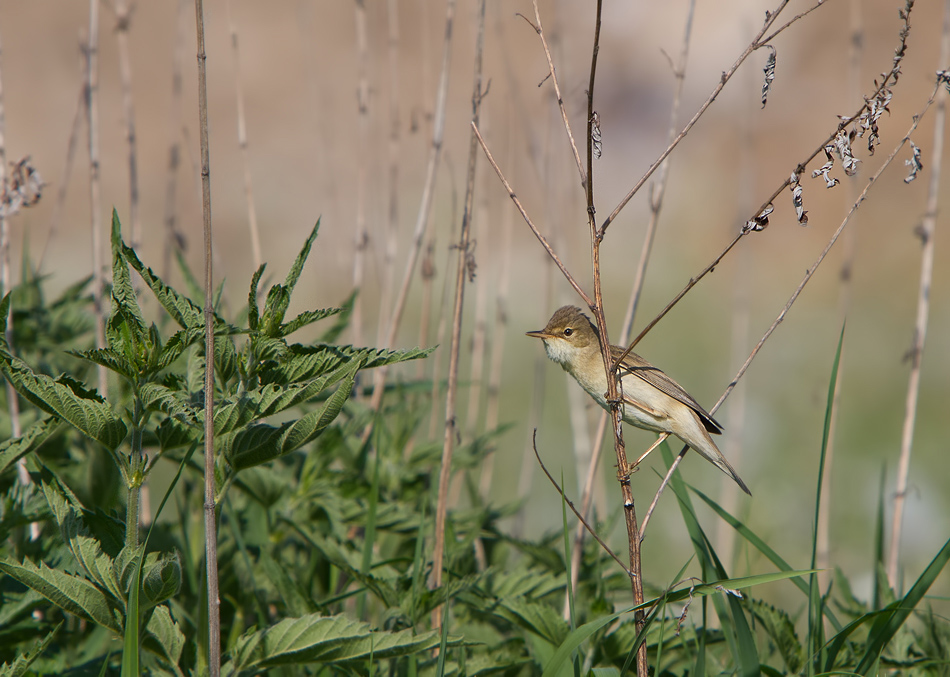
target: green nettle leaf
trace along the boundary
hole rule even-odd
[[[225,456],[236,471],[264,463],[291,452],[316,438],[337,416],[351,393],[360,363],[355,361],[346,371],[346,375],[338,388],[321,409],[310,413],[296,421],[286,423],[278,427],[265,424],[252,425],[224,438],[221,442]]]
[[[522,597],[503,599],[501,606],[507,612],[506,616],[525,629],[538,635],[548,642],[556,646],[560,645],[568,635],[570,628],[560,613],[548,604],[529,600]]]
[[[7,440],[0,444],[0,475],[20,459],[40,447],[58,428],[61,421],[57,418],[46,418],[35,423],[27,429],[21,437]]]
[[[0,667],[0,674],[3,677],[19,677],[28,674],[28,669],[37,658],[44,653],[51,643],[55,635],[62,626],[65,621],[60,621],[43,639],[36,644],[26,653],[18,655],[12,664],[3,663]]]
[[[283,384],[298,382],[314,378],[337,369],[353,360],[359,360],[363,363],[361,369],[367,369],[421,358],[430,354],[434,349],[415,349],[400,351],[379,350],[372,348],[355,348],[351,346],[337,346],[321,344],[309,346],[298,344],[289,345],[287,354],[274,364],[269,364],[261,370],[261,379],[265,382]]]
[[[805,660],[804,649],[796,634],[793,621],[786,612],[758,600],[750,599],[750,608],[774,642],[786,665],[790,674],[798,674],[804,666]]]
[[[357,662],[365,664],[368,659],[381,660],[430,650],[439,644],[439,633],[430,632],[417,635],[411,630],[390,633],[371,630],[368,624],[339,617],[322,617],[315,614],[293,619],[285,619],[266,629],[246,634],[239,639],[231,655],[231,661],[222,668],[222,675],[252,674],[271,667],[309,663],[333,662],[337,666],[347,663]],[[449,639],[449,645],[459,644],[460,639]]]
[[[146,411],[160,411],[186,425],[199,426],[200,422],[197,409],[191,403],[187,394],[158,383],[149,382],[141,385],[138,389],[138,394],[141,402]]]
[[[266,298],[260,325],[260,330],[262,334],[269,337],[276,338],[282,336],[281,331],[284,316],[290,301],[290,292],[281,285],[276,283],[269,291]]]
[[[36,373],[20,360],[4,350],[0,350],[0,367],[18,393],[45,412],[52,414],[72,425],[85,435],[112,450],[116,449],[126,437],[128,427],[103,399],[96,394],[85,389],[77,380],[64,376],[55,380],[48,376]]]
[[[149,268],[140,261],[133,249],[122,243],[121,248],[122,256],[132,268],[136,270],[155,295],[161,305],[178,324],[185,329],[204,326],[203,310],[189,299],[168,286]]]
[[[182,574],[181,563],[177,553],[165,553],[160,556],[156,553],[150,553],[146,561],[143,579],[143,586],[144,598],[150,606],[156,606],[176,595],[180,590],[182,582]]]
[[[115,603],[107,597],[103,591],[84,578],[66,573],[60,570],[51,569],[44,564],[37,566],[27,560],[22,563],[10,560],[1,560],[0,571],[40,594],[65,611],[94,622],[118,634],[122,632],[121,612]]]
[[[255,272],[252,278],[248,298],[248,326],[253,331],[258,329],[259,321],[259,309],[257,303],[259,283],[266,267],[266,263],[260,266]]]
[[[134,380],[137,375],[137,370],[133,362],[128,359],[126,355],[111,348],[106,349],[95,349],[76,351],[67,351],[68,353],[80,358],[105,367],[110,370],[130,380]]]
[[[179,624],[175,622],[168,607],[163,605],[155,608],[146,627],[147,634],[144,642],[145,646],[162,656],[172,666],[176,669],[176,674],[182,674],[177,669],[186,640],[185,636],[181,630]]]
[[[287,336],[303,327],[341,312],[342,308],[330,308],[311,311],[307,311],[302,313],[292,320],[281,327],[280,335]]]

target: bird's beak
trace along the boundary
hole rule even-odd
[[[542,330],[537,331],[532,331],[526,332],[526,336],[543,339],[547,338],[551,338],[551,336]]]

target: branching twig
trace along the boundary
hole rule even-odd
[[[915,115],[908,131],[875,173],[867,182],[865,187],[814,263],[808,268],[802,280],[776,318],[753,349],[750,354],[715,405],[709,410],[710,414],[714,414],[736,386],[764,344],[785,318],[788,312],[842,233],[859,207],[865,200],[871,188],[907,142],[932,104],[942,84],[938,83],[927,102],[919,113]],[[643,534],[658,500],[675,470],[688,448],[684,447],[669,469],[654,498],[643,524],[640,534]]]
[[[585,517],[566,496],[563,489],[557,482],[547,469],[541,458],[537,448],[536,439],[537,430],[535,427],[532,438],[532,447],[539,465],[546,476],[568,506],[578,519],[582,527],[585,528],[611,558],[615,560],[628,576],[635,576],[624,563],[600,537],[592,526],[587,521]]]

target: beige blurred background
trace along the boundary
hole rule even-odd
[[[445,29],[445,4],[426,0],[398,0],[398,83],[390,79],[387,2],[366,2],[368,110],[364,125],[359,119],[356,2],[231,0],[230,11],[240,44],[240,78],[246,102],[249,167],[267,269],[279,280],[318,217],[322,228],[291,311],[338,304],[352,289],[360,171],[365,171],[366,264],[361,289],[362,343],[376,343],[388,214],[390,100],[398,97],[398,276],[402,275],[419,206]],[[891,512],[917,299],[921,244],[914,232],[924,214],[934,120],[932,109],[913,138],[924,154],[923,178],[904,184],[906,148],[881,178],[835,248],[717,416],[727,430],[720,444],[755,494],[731,502],[737,514],[796,567],[807,568],[826,393],[842,319],[840,271],[848,237],[854,252],[831,496],[831,560],[867,595],[881,472]],[[766,108],[759,102],[765,50],[753,54],[672,156],[664,206],[636,324],[638,330],[723,248],[739,227],[873,87],[874,78],[891,67],[903,2],[832,0],[778,37],[776,79]],[[874,157],[856,140],[860,173],[831,190],[819,179],[803,178],[809,227],[796,225],[787,190],[778,199],[770,228],[747,238],[641,342],[638,351],[673,376],[707,407],[714,403],[842,220],[855,196],[904,134],[934,88],[942,10],[937,2],[917,2],[899,84]],[[474,231],[477,275],[468,291],[461,375],[467,384],[488,378],[471,372],[471,338],[479,304],[491,340],[499,293],[507,293],[508,321],[500,395],[502,421],[515,424],[499,441],[491,495],[506,501],[527,490],[521,527],[534,533],[560,526],[559,498],[531,461],[531,482],[520,478],[532,424],[548,467],[577,495],[566,377],[523,332],[542,327],[556,306],[579,302],[516,213],[500,183],[480,155]],[[29,155],[49,185],[42,201],[13,220],[14,261],[26,245],[56,290],[91,272],[88,153],[84,121],[68,185],[63,169],[82,84],[80,43],[88,35],[89,3],[60,1],[0,3],[7,159]],[[481,127],[487,142],[527,209],[589,291],[590,249],[583,198],[537,35],[517,11],[533,18],[531,3],[488,1]],[[169,145],[183,144],[174,208],[193,268],[201,271],[194,5],[167,0],[136,3],[129,31],[142,223],[140,257],[158,269],[163,259]],[[595,163],[596,206],[602,220],[665,147],[675,80],[666,53],[675,60],[681,49],[687,3],[606,2],[595,103],[602,121],[603,157]],[[901,559],[911,582],[950,534],[950,360],[949,252],[941,216]],[[235,71],[226,1],[206,1],[215,270],[235,308],[241,305],[253,267],[236,112]],[[433,321],[426,342],[449,344],[437,331],[445,279],[453,280],[469,141],[476,4],[465,0],[456,7],[444,148],[426,242],[434,244]],[[679,124],[691,117],[762,25],[767,2],[700,2],[695,14]],[[101,5],[100,116],[103,223],[114,205],[128,227],[128,156],[113,11]],[[591,3],[548,2],[540,6],[573,130],[582,143],[593,20]],[[647,222],[649,188],[644,188],[610,229],[603,251],[605,301],[611,336],[618,336]],[[662,585],[693,552],[671,493],[662,499],[643,550],[649,579]],[[710,465],[689,454],[684,475],[715,497],[734,491]],[[417,345],[423,288],[417,276],[397,344]],[[641,515],[659,482],[655,457],[633,479]],[[611,448],[605,450],[600,505],[619,511]],[[472,410],[464,389],[458,414],[467,438],[484,420],[484,403]],[[171,91],[176,45],[183,65],[183,96],[177,113]],[[772,570],[758,555],[741,552],[735,572]],[[57,191],[66,186],[67,197],[57,229],[50,235]],[[627,429],[630,454],[650,444],[649,434]],[[854,26],[861,30],[858,71],[849,64]],[[445,377],[447,353],[443,348],[426,367]],[[599,413],[576,397],[592,432]],[[811,5],[794,0],[787,18]],[[708,532],[717,534],[716,520],[704,511]]]

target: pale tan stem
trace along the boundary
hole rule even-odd
[[[934,117],[934,131],[931,154],[931,171],[928,187],[927,208],[918,231],[922,244],[920,277],[913,345],[910,352],[911,368],[905,404],[905,414],[902,432],[887,569],[890,585],[895,591],[900,589],[900,544],[902,532],[902,522],[907,490],[921,373],[921,365],[929,320],[930,294],[933,275],[936,228],[944,143],[947,91],[941,86],[936,94],[938,101]],[[943,28],[938,66],[941,70],[950,66],[950,0],[945,0]]]

